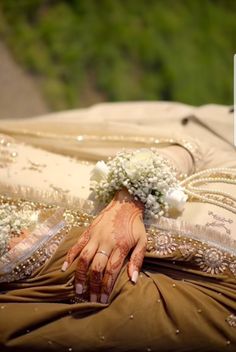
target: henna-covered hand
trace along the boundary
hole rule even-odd
[[[103,303],[107,303],[111,292],[125,259],[133,248],[128,267],[128,275],[133,283],[137,282],[139,272],[141,268],[147,244],[147,236],[143,221],[143,214],[144,208],[141,202],[135,201],[125,189],[118,192],[112,201],[96,218],[85,232],[81,236],[77,243],[71,248],[67,254],[66,260],[62,267],[64,271],[71,265],[75,258],[79,257],[75,275],[75,285],[77,294],[82,294],[88,285],[91,301],[95,302],[99,301]]]

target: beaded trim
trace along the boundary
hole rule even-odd
[[[230,314],[226,319],[226,321],[229,325],[231,327],[236,328],[236,315],[234,314]]]
[[[0,204],[4,204],[15,205],[18,209],[33,210],[37,209],[44,210],[49,210],[55,213],[42,223],[37,226],[27,237],[16,245],[8,252],[0,258],[0,282],[8,282],[20,280],[32,275],[34,271],[44,264],[47,260],[51,258],[64,238],[72,227],[81,226],[88,226],[88,225],[92,218],[85,213],[73,210],[67,210],[65,211],[57,206],[50,205],[41,203],[31,202],[20,199],[16,200],[2,196],[0,198]]]
[[[227,274],[236,278],[236,243],[228,236],[222,235],[221,233],[203,226],[197,225],[191,225],[171,219],[160,218],[158,222],[148,229],[148,245],[146,255],[148,257],[169,258],[182,261],[188,261],[201,270],[213,275],[222,274]],[[190,181],[197,179],[200,184],[208,172],[208,182],[212,179],[217,182],[217,177],[221,176],[221,182],[235,183],[235,170],[229,169],[211,169],[191,176],[182,183],[186,184]],[[0,196],[0,204],[15,204],[21,209],[24,207],[29,210],[38,209],[48,209],[57,210],[58,206],[42,203],[31,202],[20,199],[14,199]],[[88,225],[92,219],[92,216],[73,210],[67,209],[63,214],[64,220],[67,222],[68,230],[74,226]],[[16,280],[27,276],[35,270],[35,267],[27,269],[32,263],[26,261],[31,259],[28,257],[22,267],[20,272],[15,273],[15,277],[7,278]],[[213,203],[211,199],[205,199],[196,192],[198,200],[205,201],[215,204],[224,208],[229,205],[228,201],[234,201],[231,194],[219,195],[222,196],[221,202]],[[37,254],[34,258],[36,264],[38,254],[43,255],[45,261],[50,257],[41,252]],[[235,207],[231,205],[231,211],[235,213]],[[194,200],[194,195],[191,194],[190,200]],[[52,253],[49,248],[48,253]],[[39,266],[43,264],[42,260]],[[56,241],[61,239],[55,238]]]
[[[69,135],[60,135],[60,140],[70,141],[72,140],[80,144],[93,143],[97,144],[97,142],[102,143],[118,143],[124,146],[124,142],[128,144],[136,145],[137,147],[144,146],[154,146],[160,145],[164,146],[173,145],[178,145],[182,147],[187,150],[191,157],[193,161],[195,167],[195,171],[199,169],[199,165],[203,156],[201,152],[198,144],[196,140],[192,138],[158,138],[153,136],[149,137],[135,136],[113,135],[90,135],[84,134],[82,135],[73,136]],[[33,137],[39,138],[58,139],[58,135],[56,134],[45,132],[34,132],[24,129],[20,131],[13,130],[9,131],[1,128],[1,132],[17,136],[22,135],[27,135]]]
[[[146,256],[149,257],[168,258],[174,260],[191,262],[192,265],[197,267],[203,271],[212,275],[225,274],[236,278],[236,241],[230,239],[230,243],[234,248],[226,246],[226,240],[223,242],[218,239],[223,240],[224,236],[218,232],[200,225],[192,225],[185,222],[166,218],[160,218],[156,224],[151,225],[148,231],[148,242]]]
[[[23,279],[32,275],[34,271],[43,265],[47,260],[51,258],[68,232],[68,230],[62,234],[61,232],[63,228],[62,226],[58,231],[58,233],[51,238],[32,254],[26,257],[28,258],[20,262],[15,266],[13,267],[11,271],[7,273],[0,277],[0,282],[8,282],[17,281]],[[6,268],[10,270],[10,267]]]

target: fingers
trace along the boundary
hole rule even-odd
[[[87,280],[87,273],[89,269],[89,267],[92,261],[97,250],[98,246],[97,244],[93,242],[85,247],[80,254],[75,273],[75,283],[76,293],[78,294],[82,294]]]
[[[88,228],[81,236],[77,243],[72,247],[70,249],[67,254],[66,259],[61,268],[62,271],[66,271],[67,269],[72,263],[76,257],[80,254],[82,250],[87,244],[90,238],[90,233]]]
[[[126,258],[126,254],[122,253],[122,251],[118,248],[116,248],[112,253],[108,261],[106,269],[104,275],[102,285],[101,293],[101,297],[100,299],[101,303],[107,303],[108,301],[109,296],[111,292],[115,282],[122,267],[125,259]]]
[[[111,253],[111,249],[107,248],[103,245],[102,247],[98,249],[93,260],[91,267],[90,276],[90,280],[89,284],[90,288],[90,299],[92,302],[96,302],[99,300],[102,287],[103,277],[104,272],[106,267]]]
[[[135,283],[137,282],[140,270],[142,266],[143,261],[146,250],[147,241],[146,238],[140,238],[132,253],[128,267],[128,274],[132,282]]]

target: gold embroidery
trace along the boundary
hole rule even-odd
[[[50,205],[41,203],[25,201],[24,199],[15,199],[2,196],[0,198],[0,205],[14,206],[19,209],[23,209],[26,211],[38,211],[40,210],[55,214],[39,225],[24,239],[13,247],[10,251],[0,258],[0,282],[7,282],[20,280],[28,276],[32,275],[33,272],[47,261],[55,252],[61,242],[72,227],[79,226],[87,226],[93,217],[79,211],[73,210],[64,210],[55,205]],[[64,220],[70,220],[68,223]]]
[[[212,247],[211,248],[207,248],[199,249],[195,255],[195,260],[202,270],[213,275],[223,273],[226,269],[228,265],[226,256],[223,252],[216,248]]]
[[[219,245],[219,239],[222,235],[203,226],[197,225],[191,225],[181,221],[176,221],[172,219],[165,219],[161,218],[155,225],[151,225],[147,232],[148,236],[147,252],[146,255],[161,258],[170,258],[181,261],[187,261],[192,265],[201,270],[212,275],[218,275],[223,273],[230,276],[236,277],[236,255],[233,248],[226,249],[225,242]],[[231,239],[229,243],[234,243]]]
[[[226,322],[232,327],[236,328],[236,315],[232,314],[230,315],[226,318]]]
[[[177,244],[174,239],[169,233],[160,231],[157,236],[150,236],[149,239],[148,249],[151,250],[149,251],[154,250],[156,255],[161,256],[165,256],[171,254],[176,250]],[[151,229],[149,232],[150,235],[155,233],[155,229]]]
[[[232,262],[229,266],[229,267],[231,271],[234,275],[236,278],[236,261]]]

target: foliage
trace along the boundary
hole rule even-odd
[[[236,24],[235,18],[236,2],[231,0],[107,0],[2,0],[0,7],[0,33],[11,49],[18,61],[37,78],[48,101],[53,109],[62,109],[88,105],[95,102],[106,100],[112,101],[131,100],[174,100],[196,105],[213,102],[227,104],[232,104],[233,96],[233,56],[235,52]]]

